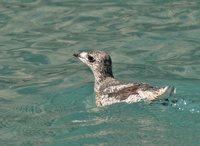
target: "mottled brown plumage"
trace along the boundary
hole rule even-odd
[[[99,106],[104,106],[116,103],[123,102],[132,103],[137,102],[142,100],[149,101],[155,100],[164,95],[169,95],[175,92],[175,88],[167,86],[163,87],[154,87],[148,84],[144,83],[124,83],[119,81],[114,78],[112,71],[112,62],[110,57],[106,52],[100,51],[90,51],[88,52],[81,52],[78,54],[74,54],[74,56],[78,58],[84,63],[88,66],[89,66],[93,73],[95,78],[95,85],[94,89],[96,93],[96,105]]]
[[[117,99],[121,100],[119,101],[127,99],[130,95],[134,94],[138,94],[137,89],[138,86],[134,86],[132,87],[128,87],[120,90],[116,92],[108,93],[108,96],[111,97],[116,97],[116,99]]]

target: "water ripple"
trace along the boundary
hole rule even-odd
[[[108,145],[199,145],[199,113],[200,109],[199,96],[200,53],[199,42],[200,35],[199,10],[200,4],[198,0],[188,1],[156,1],[152,0],[144,1],[138,0],[134,1],[95,1],[87,0],[83,2],[78,1],[51,0],[47,1],[35,0],[26,1],[0,1],[0,51],[0,122],[1,136],[0,145]],[[98,109],[95,105],[95,95],[93,89],[94,79],[91,70],[72,57],[73,53],[78,52],[81,48],[85,48],[105,50],[111,54],[113,61],[113,73],[119,79],[125,81],[147,82],[156,86],[169,85],[176,85],[177,93],[173,102],[164,107],[161,103],[150,104],[140,103],[128,105],[120,104]]]

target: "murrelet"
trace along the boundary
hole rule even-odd
[[[169,96],[174,93],[175,93],[175,87],[172,86],[154,87],[148,84],[144,83],[127,83],[121,82],[114,78],[112,70],[112,63],[111,58],[106,52],[102,51],[84,51],[73,55],[78,58],[91,69],[94,75],[95,79],[95,83],[94,90],[96,93],[96,105],[99,106],[103,106],[110,105],[112,104],[121,102],[132,103],[138,102],[142,100],[147,101],[153,101],[158,99],[162,96]]]

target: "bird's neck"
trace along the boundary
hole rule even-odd
[[[103,71],[93,71],[93,72],[95,79],[95,83],[99,83],[104,81],[105,79],[109,77],[114,78],[112,71],[107,72]]]
[[[110,79],[113,78],[114,80],[114,77],[111,69],[106,69],[108,70],[93,70],[93,72],[95,79],[95,91],[98,91],[101,87],[101,83],[102,85],[104,81],[105,82],[106,79]]]

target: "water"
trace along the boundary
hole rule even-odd
[[[156,146],[165,145],[196,146],[200,145],[200,41],[200,4],[198,0],[186,1],[187,0],[163,1],[152,0],[102,1],[76,1],[52,0],[44,1],[22,0],[15,1],[0,0],[0,113],[0,146],[62,146],[83,145],[87,146],[96,145],[152,145]],[[96,108],[93,89],[93,76],[89,69],[71,55],[84,48],[99,49],[109,52],[113,60],[113,71],[118,80],[147,82],[156,86],[163,85],[173,85],[177,87],[176,102],[165,105],[159,103],[149,104],[143,103],[129,104],[118,104],[103,108]]]

